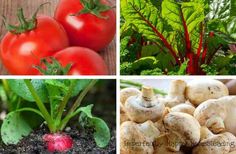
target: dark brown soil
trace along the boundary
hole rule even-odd
[[[72,137],[74,141],[73,148],[69,151],[65,153],[72,154],[111,154],[116,153],[116,132],[115,128],[111,128],[111,140],[109,144],[106,148],[101,148],[97,147],[95,142],[94,141],[93,137],[92,132],[88,132],[82,129],[79,130],[75,128],[69,129],[66,133]],[[6,146],[0,143],[0,154],[50,154],[46,149],[42,140],[43,133],[44,134],[48,132],[48,130],[44,127],[40,128],[42,129],[36,130],[28,136],[22,139],[22,140],[19,144],[15,145],[10,145]]]

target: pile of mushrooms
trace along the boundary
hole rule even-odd
[[[221,82],[217,80],[201,80],[197,79],[187,83],[182,80],[171,80],[170,89],[167,96],[163,97],[154,94],[153,89],[147,86],[143,86],[141,90],[134,88],[125,88],[120,91],[120,105],[121,109],[120,114],[120,144],[121,154],[182,154],[186,153],[199,154],[231,154],[236,153],[236,96],[230,95],[227,87]]]

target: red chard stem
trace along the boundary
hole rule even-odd
[[[187,53],[191,52],[191,43],[189,34],[186,22],[184,18],[182,10],[180,10],[181,14],[182,22],[183,22],[184,32],[186,47],[186,51]]]
[[[156,28],[156,27],[153,26],[151,22],[150,24],[150,21],[145,18],[140,12],[141,11],[137,10],[138,9],[134,7],[134,8],[142,19],[150,26],[155,33],[161,40],[165,46],[170,52],[171,54],[174,58],[176,62],[180,67],[181,63],[176,53],[172,47],[166,39]]]

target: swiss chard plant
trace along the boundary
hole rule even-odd
[[[30,80],[28,79],[23,80],[20,79],[16,80],[7,80],[8,90],[12,91],[19,98],[18,107],[7,114],[6,118],[5,118],[1,127],[1,135],[2,141],[6,144],[16,144],[25,136],[29,135],[32,130],[42,124],[43,122],[47,125],[50,132],[49,134],[45,134],[42,138],[50,152],[56,152],[54,151],[64,152],[73,147],[73,141],[71,137],[63,132],[70,119],[78,115],[79,115],[79,122],[87,127],[92,128],[94,133],[94,139],[98,147],[105,147],[109,143],[110,137],[110,131],[107,125],[102,119],[93,116],[91,112],[93,105],[90,105],[82,107],[80,106],[83,99],[85,97],[89,90],[93,88],[97,80],[65,80],[47,79],[43,80],[35,79]],[[19,100],[25,100],[33,105],[26,105]]]
[[[236,22],[235,9],[236,3],[232,0],[160,0],[156,1],[152,0],[121,0],[121,64],[120,68],[122,74],[126,75],[130,74],[153,75],[159,75],[164,74],[173,75],[171,74],[180,75],[186,74],[193,75],[216,74],[234,74],[235,66],[236,63],[233,48],[236,43]]]

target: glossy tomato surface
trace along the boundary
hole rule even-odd
[[[62,24],[68,34],[71,45],[75,46],[79,46],[86,47],[92,49],[96,51],[99,51],[106,47],[113,39],[115,34],[116,28],[116,16],[114,11],[112,10],[106,11],[101,13],[102,17],[103,16],[109,17],[106,19],[100,18],[90,13],[82,14],[73,16],[73,14],[80,12],[83,8],[83,6],[80,1],[81,0],[61,0],[59,3],[55,13],[55,19]],[[104,4],[109,5],[107,1],[103,0],[99,1]]]
[[[1,58],[4,65],[10,74],[15,75],[34,75],[38,74],[38,70],[32,67],[35,65],[39,65],[41,58],[50,56],[54,54],[58,51],[68,47],[69,43],[66,32],[60,24],[54,19],[50,17],[46,16],[37,16],[37,26],[32,30],[19,34],[14,34],[10,32],[7,33],[2,40],[0,48],[1,54]]]
[[[100,56],[99,54],[92,50],[87,48],[81,47],[69,47],[55,54],[54,57],[58,60],[60,64],[64,67],[68,64],[72,64],[71,68],[68,73],[68,75],[107,75],[108,73],[107,67],[104,61]]]

